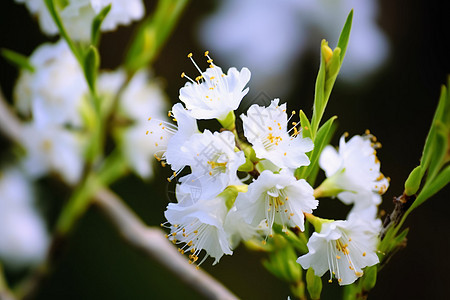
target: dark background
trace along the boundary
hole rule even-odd
[[[411,170],[418,164],[424,142],[438,99],[441,85],[445,82],[450,71],[448,47],[449,31],[448,10],[442,1],[381,0],[379,25],[387,33],[391,46],[390,58],[380,71],[363,84],[348,85],[338,79],[331,97],[325,118],[338,114],[339,127],[334,140],[335,145],[341,133],[348,131],[350,135],[362,134],[367,127],[376,135],[384,146],[378,152],[384,174],[392,178],[391,185],[384,197],[382,208],[389,212],[392,208],[392,197],[402,194],[404,181]],[[198,295],[165,270],[122,242],[116,231],[97,209],[92,208],[81,221],[75,231],[60,264],[40,291],[38,299],[197,299]],[[407,248],[399,252],[379,275],[378,283],[368,299],[447,299],[450,241],[448,219],[450,191],[447,187],[413,213],[405,224],[411,227]],[[222,282],[243,299],[286,299],[289,294],[287,286],[269,275],[259,263],[262,256],[248,251],[240,246],[232,256],[224,256],[219,264],[213,267],[208,261],[201,266]],[[191,66],[185,55],[189,52],[203,53],[204,49],[196,41],[195,31],[201,17],[213,11],[215,5],[205,1],[193,1],[187,8],[178,26],[154,65],[155,74],[165,79],[166,91],[173,103],[177,102],[179,89],[185,82],[178,75]],[[154,182],[146,183],[132,176],[118,182],[112,186],[149,225],[157,225],[164,221],[163,212],[167,204],[165,170],[158,169]],[[28,55],[40,44],[48,39],[39,32],[39,28],[23,5],[18,5],[10,1],[0,1],[0,46]],[[299,82],[288,99],[290,109],[302,109],[310,116],[313,98],[314,82],[317,73],[320,39],[317,39],[317,53],[309,53],[297,66]],[[132,30],[132,26],[103,36],[101,48],[103,68],[114,68],[119,65]],[[11,99],[12,86],[19,72],[0,58],[0,84],[7,98]],[[50,198],[53,202],[51,211],[58,210],[68,193],[61,186]],[[334,299],[341,292],[337,285],[333,285],[329,292],[323,294],[323,299]],[[3,156],[9,143],[0,136]],[[342,211],[342,204],[326,203],[334,209]],[[219,62],[224,69],[233,66],[233,62]],[[54,183],[48,180],[42,180],[42,187]],[[147,7],[150,13],[154,4],[148,0]],[[18,275],[9,274],[11,280],[17,280]]]

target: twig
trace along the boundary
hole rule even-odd
[[[209,299],[238,299],[235,295],[203,270],[198,270],[188,263],[187,259],[182,256],[165,237],[164,233],[158,228],[153,228],[146,225],[126,206],[116,194],[106,189],[102,189],[96,193],[94,203],[108,216],[111,221],[117,228],[122,237],[131,245],[157,261],[191,287],[204,296]]]

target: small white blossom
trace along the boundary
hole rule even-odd
[[[17,269],[29,265],[33,265],[42,261],[45,257],[49,241],[48,234],[43,221],[34,207],[34,203],[33,192],[31,184],[21,171],[14,168],[10,168],[0,172],[0,257],[7,267]]]
[[[215,258],[214,264],[216,264],[224,254],[230,255],[233,253],[226,233],[224,229],[224,221],[228,210],[224,199],[219,196],[213,199],[201,199],[195,202],[190,199],[190,194],[184,194],[182,200],[178,204],[170,203],[165,213],[166,218],[170,224],[171,233],[168,237],[174,243],[182,243],[185,245],[178,250],[182,253],[190,253],[189,257],[191,263],[196,262],[201,251],[205,250],[207,254],[199,264],[200,264],[209,256]]]
[[[239,71],[235,68],[230,68],[227,74],[223,73],[221,68],[213,64],[211,59],[206,52],[206,55],[211,66],[204,72],[202,72],[192,58],[192,54],[188,55],[200,73],[195,82],[183,73],[182,76],[188,78],[192,82],[187,82],[184,87],[180,89],[179,99],[184,103],[194,118],[199,119],[213,119],[224,120],[230,112],[237,109],[242,99],[248,92],[249,88],[243,89],[250,79],[251,73],[246,67]]]
[[[26,156],[24,159],[23,164],[29,175],[37,177],[47,174],[49,172],[55,172],[59,174],[65,182],[73,185],[77,183],[82,174],[84,163],[84,158],[83,154],[85,146],[85,139],[79,133],[55,126],[32,122],[24,125],[22,135],[22,144],[26,151]]]
[[[233,249],[237,247],[241,240],[247,241],[254,237],[258,236],[257,232],[258,228],[247,223],[244,219],[241,213],[237,209],[234,205],[229,211],[225,219],[224,227],[231,245]]]
[[[171,135],[168,131],[161,128],[163,126],[151,126],[148,121],[149,116],[155,119],[162,120],[167,120],[166,112],[167,100],[159,84],[149,75],[147,71],[140,71],[133,76],[120,95],[118,106],[118,111],[121,117],[125,117],[126,120],[131,121],[131,125],[118,129],[116,135],[117,143],[132,169],[138,175],[144,178],[150,178],[153,174],[153,169],[154,155],[164,150]],[[100,74],[98,82],[98,89],[99,93],[102,97],[102,104],[108,103],[114,104],[112,100],[119,92],[125,82],[125,73],[122,69],[114,72],[104,72]]]
[[[297,261],[304,269],[313,268],[316,275],[320,277],[327,271],[330,271],[330,283],[334,275],[340,285],[345,285],[350,284],[363,275],[362,268],[377,264],[379,261],[376,251],[381,224],[380,220],[366,220],[359,218],[351,218],[346,221],[335,221],[328,223],[323,223],[320,233],[314,232],[307,243],[309,253],[299,257]]]
[[[338,194],[337,197],[346,204],[355,203],[355,209],[363,209],[372,205],[377,205],[381,203],[381,196],[388,188],[389,182],[380,171],[380,163],[376,156],[375,144],[371,135],[364,136],[354,136],[347,143],[344,136],[341,137],[338,152],[331,146],[326,146],[322,152],[319,161],[320,167],[325,171],[327,178],[334,183],[332,184],[345,191]]]
[[[166,97],[159,83],[156,78],[152,78],[148,71],[140,71],[134,75],[128,84],[121,97],[119,105],[120,110],[124,112],[129,118],[137,122],[147,122],[149,115],[153,118],[165,119],[167,111],[167,102]]]
[[[161,140],[167,148],[159,155],[154,156],[159,160],[165,159],[170,164],[172,169],[175,173],[172,178],[178,174],[185,166],[190,164],[192,158],[188,156],[183,148],[184,143],[194,134],[199,133],[196,121],[183,106],[181,103],[176,103],[168,114],[177,122],[177,126],[167,122],[156,119],[150,119],[150,128],[149,135],[157,135],[162,130],[166,132],[170,138],[162,139]],[[156,141],[155,146],[160,145]]]
[[[310,213],[317,207],[318,202],[313,195],[313,188],[303,179],[298,180],[288,171],[281,172],[280,174],[275,174],[268,170],[264,170],[257,179],[249,185],[247,193],[240,193],[237,198],[235,204],[247,223],[257,227],[261,221],[265,219],[270,231],[274,223],[280,224],[284,227],[299,227],[302,232],[304,229],[304,217],[303,213]]]
[[[288,131],[288,124],[289,120],[286,113],[286,104],[279,105],[279,99],[274,99],[268,108],[254,104],[248,109],[247,116],[241,114],[245,136],[252,145],[258,158],[270,160],[274,164],[280,168],[290,168],[294,169],[303,166],[309,165],[310,161],[305,153],[311,151],[314,146],[310,138],[303,138],[300,131],[297,131],[295,125]]]
[[[92,22],[97,14],[106,6],[111,4],[111,9],[101,25],[101,31],[113,31],[120,25],[128,25],[133,21],[141,19],[145,13],[145,8],[142,0],[69,0],[63,3],[61,8],[55,4],[57,10],[59,10],[60,16],[66,30],[71,38],[75,40],[88,41],[91,37],[91,32]],[[54,35],[58,33],[58,29],[51,16],[43,0],[17,0],[15,2],[24,3],[33,15],[37,16],[42,31],[48,35]]]
[[[55,44],[44,44],[37,48],[30,57],[30,62],[36,70],[32,73],[27,70],[22,70],[14,91],[15,100],[15,104],[21,114],[28,117],[31,116],[43,123],[77,126],[82,124],[81,110],[83,105],[84,97],[88,90],[84,76],[79,64],[63,39]]]
[[[240,183],[237,174],[237,170],[241,165],[245,163],[245,154],[241,151],[235,153],[235,139],[233,134],[229,131],[211,133],[208,129],[201,133],[194,134],[181,148],[191,160],[189,164],[193,174],[188,176],[196,178],[192,180],[198,181],[202,188],[202,197],[211,198],[219,194],[229,185]]]

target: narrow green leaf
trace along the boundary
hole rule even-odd
[[[450,183],[450,166],[447,166],[436,176],[434,180],[427,182],[418,196],[411,206],[408,210],[408,213],[412,211],[431,197],[443,188]]]
[[[96,48],[96,47],[91,45],[88,50],[85,56],[83,68],[85,73],[85,76],[90,89],[93,94],[95,95],[96,83],[96,79],[100,60],[98,52]]]
[[[308,293],[309,293],[312,300],[319,299],[321,294],[322,288],[322,278],[315,275],[313,268],[309,268],[306,273],[306,280]]]
[[[338,117],[333,116],[323,125],[322,125],[317,134],[317,136],[314,142],[314,148],[310,155],[310,165],[301,167],[296,170],[295,174],[297,178],[306,178],[309,183],[312,184],[314,183],[318,170],[318,161],[321,153],[324,147],[328,145],[334,132],[333,122]]]
[[[91,41],[92,45],[97,46],[98,46],[99,41],[100,37],[100,29],[103,21],[111,9],[111,4],[109,4],[100,11],[96,16],[93,21],[91,29]]]
[[[303,138],[311,138],[311,125],[308,119],[302,110],[301,109],[299,113],[300,115],[300,121],[302,130],[302,134]]]
[[[141,25],[138,29],[134,38],[133,38],[125,58],[125,67],[128,71],[133,72],[148,65],[154,60],[177,23],[181,14],[188,2],[188,0],[159,0],[154,14],[148,17]]]
[[[313,109],[313,114],[311,122],[311,136],[314,141],[315,139],[316,133],[319,126],[320,121],[322,117],[325,104],[325,97],[324,93],[325,87],[325,78],[326,74],[325,65],[325,61],[322,49],[325,46],[327,46],[327,42],[324,40],[322,40],[321,49],[321,57],[318,75],[317,76],[315,88],[315,95]]]
[[[442,86],[438,106],[434,115],[431,127],[426,139],[424,148],[421,160],[421,165],[425,172],[428,167],[431,159],[434,154],[430,151],[433,146],[435,137],[435,132],[436,130],[435,125],[437,121],[441,119],[444,114],[446,105],[447,98],[447,88],[444,86]]]
[[[32,65],[27,57],[17,52],[8,49],[2,48],[1,49],[1,55],[9,62],[13,65],[19,68],[25,69],[31,72],[34,72],[35,70],[34,66]]]
[[[61,35],[65,40],[74,55],[80,63],[81,65],[83,61],[80,49],[77,48],[70,37],[66,31],[58,11],[55,7],[55,5],[54,0],[44,0],[44,1],[53,20],[57,26],[59,31]]]
[[[352,9],[349,14],[342,30],[339,39],[337,47],[341,49],[340,55],[340,59],[341,65],[345,56],[348,43],[350,35],[352,25],[353,13],[353,9]]]
[[[448,150],[448,140],[449,132],[444,126],[439,119],[434,126],[435,127],[434,138],[432,143],[430,146],[429,150],[432,155],[429,160],[428,173],[426,179],[427,182],[432,181],[441,168],[444,163],[444,160]]]

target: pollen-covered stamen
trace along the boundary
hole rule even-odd
[[[211,226],[207,224],[201,222],[197,219],[194,219],[192,222],[186,225],[180,224],[176,224],[170,227],[171,229],[171,234],[166,236],[169,240],[173,241],[177,244],[185,243],[182,247],[180,247],[178,251],[183,254],[185,253],[189,253],[190,264],[196,263],[199,258],[200,252],[205,248],[205,244],[209,242],[208,238],[210,234]],[[206,254],[201,261],[197,266],[200,266],[206,259],[210,255]],[[161,224],[161,226],[166,227],[166,224]]]
[[[281,224],[283,228],[283,231],[287,232],[286,230],[291,219],[294,215],[293,211],[288,203],[289,198],[286,193],[283,189],[271,188],[273,189],[268,190],[265,199],[265,207],[266,211],[265,213],[268,227],[270,228],[270,234],[277,214],[281,220]]]

